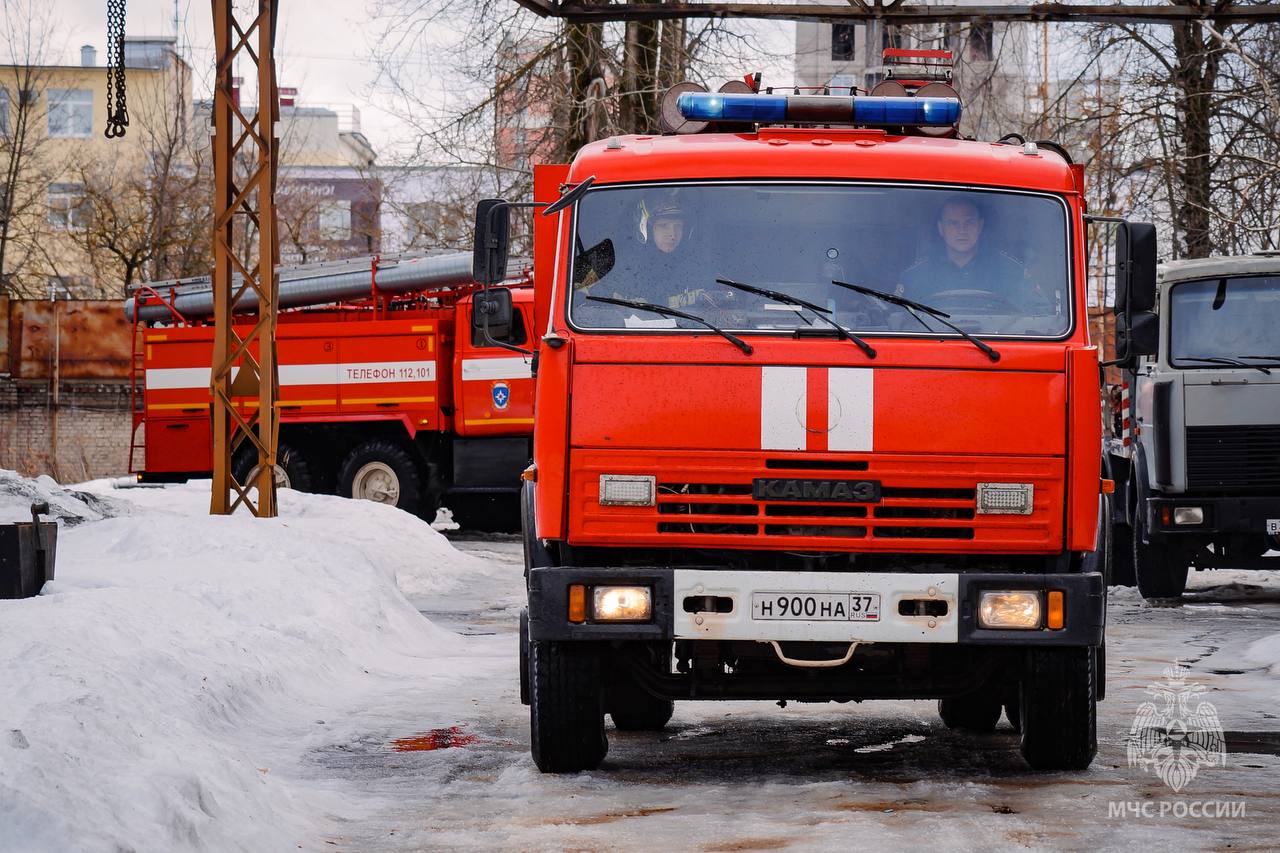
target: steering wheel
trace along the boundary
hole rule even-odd
[[[1023,312],[1003,295],[994,291],[979,289],[952,289],[935,293],[926,300],[928,305],[952,313],[954,308],[958,314],[966,310],[1008,314],[1019,314]]]

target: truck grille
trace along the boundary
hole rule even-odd
[[[579,496],[570,510],[570,540],[575,544],[615,547],[739,548],[790,551],[900,552],[905,551],[1014,553],[1052,550],[1062,543],[1063,459],[1056,457],[1027,457],[879,454],[850,458],[836,454],[800,453],[790,456],[765,452],[627,451],[594,448],[574,451],[572,492]],[[878,500],[866,502],[819,497],[817,491],[800,498],[756,492],[752,484],[763,477],[809,481],[873,481],[879,484]],[[976,484],[980,482],[1029,482],[1035,485],[1035,511],[1029,516],[977,514]],[[597,483],[603,474],[655,475],[656,506],[600,506]]]
[[[1187,428],[1187,475],[1189,489],[1220,490],[1264,490],[1280,488],[1280,425],[1248,425],[1244,426],[1204,426]]]
[[[928,539],[973,539],[974,528],[962,522],[974,519],[974,489],[884,487],[880,504],[814,503],[756,501],[751,495],[751,487],[738,484],[665,482],[658,485],[658,533],[711,533],[763,535],[771,537],[810,537]],[[771,459],[765,467],[772,470],[825,471],[868,470],[865,461],[837,466],[816,464],[812,459],[790,467]],[[770,521],[761,526],[744,522],[744,517],[756,517],[763,513]],[[919,523],[923,518],[943,525],[923,527]],[[680,520],[666,516],[687,516]]]

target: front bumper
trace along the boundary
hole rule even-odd
[[[573,568],[533,568],[529,575],[529,627],[531,639],[546,641],[742,640],[765,642],[915,643],[1024,646],[1096,646],[1101,643],[1105,618],[1104,589],[1101,574],[862,573],[742,571],[690,568]],[[978,597],[985,590],[1063,591],[1065,624],[1061,629],[992,630],[978,625]],[[573,584],[594,585],[613,584],[644,585],[652,590],[652,619],[644,624],[572,623],[568,621],[569,586]],[[752,617],[753,594],[778,592],[822,595],[879,595],[879,617],[873,621],[825,619],[766,619]]]
[[[1172,535],[1212,534],[1216,533],[1264,535],[1268,533],[1268,521],[1280,523],[1280,496],[1261,495],[1247,496],[1211,496],[1178,495],[1147,498],[1147,530],[1152,533]],[[1180,525],[1173,522],[1173,510],[1186,507],[1200,507],[1204,513],[1204,523]],[[1165,522],[1165,510],[1170,517]]]

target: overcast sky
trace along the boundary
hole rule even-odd
[[[304,103],[354,104],[360,107],[363,130],[377,149],[385,146],[397,135],[395,119],[374,107],[367,92],[376,72],[366,58],[374,32],[362,0],[281,0],[277,44],[278,86],[297,86]],[[80,44],[93,44],[98,50],[98,64],[106,63],[106,0],[54,0],[58,10],[56,43],[60,44],[61,56],[50,60],[78,65]],[[179,15],[184,27],[183,46],[195,72],[197,96],[207,96],[212,75],[213,51],[212,15],[209,0],[178,0]],[[173,36],[174,0],[127,0],[126,34],[130,36]]]

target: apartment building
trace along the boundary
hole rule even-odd
[[[156,192],[156,176],[177,168],[189,141],[192,78],[189,66],[174,52],[174,38],[126,37],[124,55],[129,126],[123,137],[105,138],[108,113],[106,99],[108,70],[91,44],[80,48],[80,64],[0,65],[0,168],[8,178],[0,178],[0,295],[33,298],[100,298],[120,295],[126,278],[139,276],[150,261],[140,239],[152,224],[139,221],[138,201]]]

